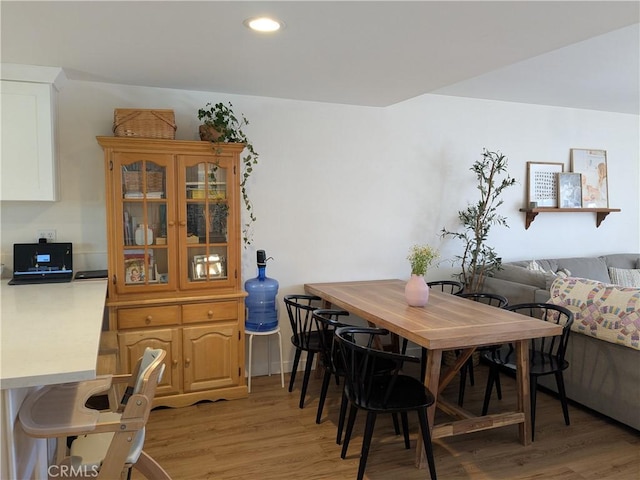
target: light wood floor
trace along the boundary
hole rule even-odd
[[[330,388],[322,423],[317,426],[315,419],[321,380],[312,376],[304,409],[298,409],[301,374],[292,393],[281,388],[279,375],[254,377],[249,399],[204,403],[180,409],[157,409],[151,412],[144,449],[153,457],[177,480],[200,479],[232,480],[355,479],[358,466],[364,415],[359,416],[347,457],[340,460],[340,448],[335,442],[340,390],[334,383]],[[517,439],[517,427],[513,426],[434,441],[435,459],[438,476],[440,480],[489,479],[520,480],[524,479],[565,480],[591,479],[640,480],[640,433],[570,404],[571,425],[565,427],[559,401],[554,397],[539,391],[537,412],[536,441],[530,446],[522,446]],[[410,416],[412,450],[405,450],[401,436],[395,436],[390,418],[381,417],[376,425],[365,477],[371,480],[407,480],[428,478],[428,471],[414,468],[414,450],[418,429],[417,418]],[[476,386],[467,388],[465,407],[474,412],[481,409],[487,367],[476,367]],[[503,400],[491,399],[490,412],[514,406],[515,380],[503,376]],[[444,394],[457,399],[457,380]]]

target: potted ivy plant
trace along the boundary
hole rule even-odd
[[[439,258],[439,251],[428,245],[414,245],[411,249],[407,257],[411,265],[411,276],[405,287],[405,297],[409,306],[423,307],[428,301],[429,289],[424,278],[429,267],[435,259]]]
[[[492,275],[501,268],[501,261],[494,249],[487,244],[488,235],[493,224],[508,227],[505,217],[498,214],[498,209],[504,201],[499,197],[505,189],[515,184],[516,180],[510,177],[507,172],[508,158],[500,152],[493,152],[483,149],[482,157],[474,163],[470,170],[475,172],[478,183],[477,189],[480,193],[480,197],[477,202],[458,212],[458,218],[462,227],[462,231],[452,231],[442,228],[441,237],[450,237],[463,241],[463,254],[455,257],[461,264],[462,270],[458,277],[464,285],[464,291],[472,293],[480,292],[485,278]]]
[[[243,129],[250,123],[242,113],[237,117],[233,110],[233,106],[230,101],[226,104],[220,102],[215,104],[207,103],[204,108],[198,109],[198,118],[202,123],[199,128],[201,140],[216,143],[241,143],[245,145],[245,154],[242,158],[242,168],[240,184],[242,198],[249,217],[248,223],[243,226],[242,233],[245,246],[250,245],[252,240],[251,235],[251,227],[256,218],[253,212],[253,208],[246,189],[247,181],[253,170],[253,165],[257,164],[258,155]]]

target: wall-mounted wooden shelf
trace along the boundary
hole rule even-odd
[[[602,222],[609,213],[614,212],[620,212],[620,209],[604,208],[556,208],[540,207],[538,208],[523,208],[519,211],[526,213],[526,218],[525,229],[528,229],[530,225],[538,214],[539,213],[547,213],[584,212],[592,212],[596,213],[596,227],[599,227]]]

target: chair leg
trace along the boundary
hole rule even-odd
[[[394,429],[395,434],[398,435],[400,434],[400,429],[397,415],[398,414],[394,413],[392,414],[392,418]]]
[[[370,445],[375,424],[376,418],[376,413],[371,411],[367,412],[367,416],[364,434],[357,478],[357,480],[361,480],[363,479],[369,452]]]
[[[498,399],[502,400],[502,394],[501,387],[500,378],[499,374],[496,374],[495,381],[495,385]]]
[[[406,352],[408,344],[408,340],[406,338],[404,339],[403,340],[402,348],[401,350],[401,354],[406,354]]]
[[[410,449],[409,429],[408,424],[408,420],[407,413],[405,412],[401,412],[401,416],[404,435],[405,447],[406,449]]]
[[[281,385],[283,389],[284,387],[284,363],[282,347],[282,338],[281,333],[278,329],[277,335],[278,333],[279,341],[280,362],[280,367]]]
[[[320,425],[324,405],[328,389],[332,374],[329,368],[325,368],[325,373],[323,379],[319,401],[316,418],[316,423]]]
[[[568,406],[565,389],[563,377],[563,373],[564,372],[560,371],[555,373],[557,386],[559,394],[563,412],[565,423],[567,426],[570,425],[570,421],[569,417]]]
[[[306,360],[304,376],[299,404],[299,408],[304,408],[304,401],[311,372],[315,352],[311,351],[308,351]]]
[[[251,387],[252,365],[252,346],[254,334],[248,334],[249,338],[249,346],[248,367],[248,393],[252,392],[251,391]]]
[[[482,411],[482,416],[485,416],[487,413],[492,391],[495,378],[498,374],[497,367],[491,364],[490,368],[485,391],[485,394]]]
[[[297,348],[296,347],[294,358],[293,366],[292,368],[288,392],[292,392],[296,374],[301,354],[301,350]]]
[[[336,442],[339,446],[342,441],[342,434],[344,427],[344,421],[346,416],[346,412],[348,403],[348,401],[343,389],[341,404],[338,423],[337,432]]]
[[[347,423],[347,427],[342,447],[341,458],[345,459],[352,432],[356,417],[357,413],[357,406],[351,405],[349,416]]]
[[[134,468],[140,472],[146,479],[163,480],[171,480],[171,478],[165,470],[152,458],[143,450],[140,454],[138,461],[134,464]]]
[[[475,384],[474,376],[473,357],[470,357],[466,363],[467,367],[468,367],[469,379],[470,386],[474,386]]]
[[[432,444],[431,440],[431,436],[426,413],[426,409],[419,409],[417,412],[419,420],[421,433],[422,433],[423,442],[427,459],[431,480],[437,480]]]

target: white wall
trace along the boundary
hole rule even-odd
[[[61,201],[54,203],[3,202],[1,206],[1,251],[3,263],[11,265],[12,243],[33,241],[37,228],[56,228],[59,241],[74,242],[76,270],[106,267],[103,154],[94,136],[111,134],[114,107],[174,108],[178,125],[177,139],[197,140],[197,110],[208,102],[231,101],[236,112],[243,112],[252,123],[246,130],[261,158],[247,187],[258,219],[254,228],[254,242],[243,254],[243,279],[256,276],[255,249],[263,249],[275,259],[268,266],[267,275],[280,281],[280,294],[300,292],[305,282],[408,277],[407,251],[413,243],[429,243],[441,249],[444,261],[461,252],[454,240],[441,240],[439,233],[442,228],[456,229],[458,211],[477,198],[475,175],[468,169],[485,148],[502,151],[509,159],[509,173],[520,182],[505,193],[501,213],[508,217],[509,228],[495,227],[490,242],[505,260],[587,255],[640,251],[640,197],[639,120],[638,116],[431,95],[425,95],[384,109],[210,93],[68,81],[59,96],[59,132],[61,183]],[[540,214],[526,231],[523,214],[517,211],[525,202],[527,161],[562,162],[569,171],[569,148],[598,148],[607,150],[610,206],[623,211],[610,214],[598,229],[595,225],[595,214]],[[428,272],[428,279],[448,278],[454,268],[446,261]],[[256,345],[254,372],[261,372],[261,345]],[[285,340],[286,360],[293,357]]]

